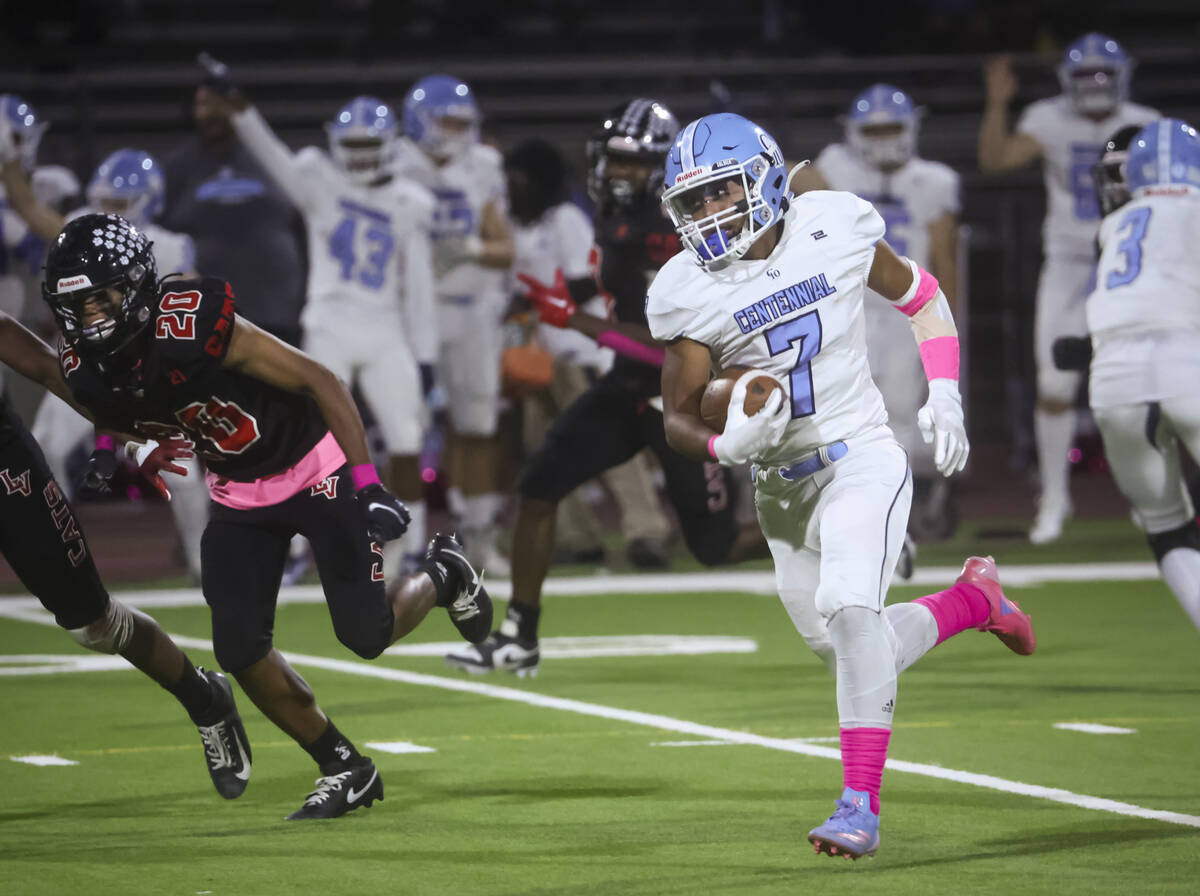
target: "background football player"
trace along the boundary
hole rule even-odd
[[[87,204],[64,217],[38,199],[22,175],[21,167],[8,163],[4,165],[4,182],[14,211],[26,222],[32,232],[47,242],[52,241],[69,219],[96,212],[121,214],[141,229],[150,241],[159,270],[189,275],[194,272],[194,249],[190,237],[165,230],[153,222],[162,209],[165,185],[160,166],[152,156],[137,149],[121,149],[108,156],[99,166],[87,186]],[[72,495],[75,484],[67,472],[68,458],[94,435],[90,423],[54,393],[47,393],[38,408],[32,430],[57,481]],[[170,505],[181,539],[189,572],[197,582],[200,574],[200,541],[207,521],[208,499],[196,458],[180,459],[177,464],[190,472],[183,476],[168,472],[164,483],[171,495]],[[108,436],[102,436],[88,465],[101,477],[92,483],[103,490],[104,480],[114,472],[118,463]]]
[[[980,168],[985,172],[1007,171],[1042,160],[1048,209],[1043,227],[1044,260],[1038,283],[1034,332],[1038,398],[1033,419],[1042,491],[1029,539],[1036,544],[1052,542],[1060,536],[1064,520],[1071,514],[1068,456],[1075,429],[1074,401],[1082,380],[1079,373],[1055,369],[1051,350],[1056,337],[1084,332],[1084,306],[1089,280],[1094,270],[1094,242],[1100,218],[1090,174],[1109,135],[1125,124],[1144,124],[1159,116],[1153,109],[1127,102],[1133,63],[1115,39],[1090,32],[1068,46],[1057,72],[1063,93],[1055,97],[1037,101],[1024,110],[1013,132],[1008,129],[1008,106],[1018,87],[1009,58],[990,59],[985,69],[986,103],[980,128],[978,151]]]
[[[527,460],[518,485],[519,499],[513,539],[513,591],[503,624],[482,644],[469,646],[446,656],[448,663],[478,674],[503,669],[521,675],[536,674],[541,657],[538,641],[542,587],[554,551],[556,504],[575,488],[650,447],[663,469],[667,498],[675,509],[689,550],[705,566],[731,563],[766,553],[761,533],[756,525],[739,526],[737,518],[737,476],[711,459],[697,463],[674,451],[665,441],[662,416],[652,402],[660,395],[662,345],[650,334],[645,311],[646,286],[656,270],[678,251],[678,240],[659,203],[664,161],[679,125],[668,109],[653,99],[637,98],[614,109],[587,146],[590,162],[589,189],[597,204],[596,237],[599,259],[595,275],[567,282],[561,271],[550,285],[525,276],[529,297],[544,322],[581,332],[617,354],[611,369],[556,418],[541,449]],[[605,319],[578,309],[599,290],[612,298],[612,316]]]
[[[954,306],[952,286],[959,282],[956,259],[960,177],[948,166],[917,156],[919,112],[908,94],[889,84],[875,84],[855,97],[845,117],[845,141],[825,147],[812,165],[800,169],[792,181],[793,190],[828,189],[852,192],[872,203],[885,222],[887,243],[932,273],[942,285],[958,322],[963,317]],[[864,304],[871,374],[883,397],[891,428],[908,454],[914,477],[914,505],[910,529],[919,537],[948,537],[953,530],[949,481],[936,473],[932,447],[924,442],[916,423],[924,375],[905,320],[872,290]]]
[[[502,159],[496,150],[479,142],[480,113],[471,88],[459,79],[441,74],[421,78],[406,94],[403,105],[404,136],[398,140],[394,171],[430,189],[436,198],[433,229],[439,345],[438,379],[446,394],[450,426],[447,465],[452,497],[461,494],[460,530],[473,561],[497,575],[508,575],[508,562],[498,550],[496,519],[502,499],[497,478],[503,453],[496,435],[500,396],[501,319],[506,305],[505,274],[513,259],[513,243],[507,218]]]
[[[1117,167],[1118,179],[1101,169],[1101,200],[1112,206],[1100,226],[1101,253],[1094,290],[1086,301],[1087,322],[1094,349],[1090,367],[1090,399],[1115,481],[1132,505],[1135,524],[1145,532],[1165,581],[1195,625],[1200,629],[1200,528],[1181,472],[1180,443],[1195,457],[1200,457],[1200,402],[1194,386],[1200,376],[1200,259],[1196,255],[1195,235],[1200,232],[1200,137],[1194,129],[1178,119],[1165,119],[1147,125],[1131,141],[1123,164],[1108,156],[1108,165]]]
[[[397,120],[391,108],[376,97],[358,96],[342,107],[326,125],[330,150],[309,146],[293,154],[238,90],[228,96],[235,111],[230,120],[241,141],[303,214],[308,234],[309,258],[307,301],[302,315],[304,351],[348,383],[356,383],[380,428],[389,454],[385,483],[407,506],[413,519],[406,534],[386,547],[388,575],[410,568],[421,558],[426,540],[426,514],[418,460],[425,424],[422,381],[431,379],[438,346],[430,236],[435,199],[427,189],[395,174],[390,168],[397,132]]]

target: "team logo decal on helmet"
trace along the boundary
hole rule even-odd
[[[679,122],[665,105],[651,98],[638,97],[615,108],[606,116],[602,128],[588,140],[586,148],[589,166],[587,186],[590,197],[603,209],[626,207],[647,202],[657,202],[661,194],[665,159],[679,130]],[[637,160],[651,167],[644,182],[612,176],[608,163],[615,157]]]
[[[120,351],[146,330],[157,295],[157,271],[150,242],[141,231],[124,218],[109,214],[89,214],[68,222],[48,252],[42,294],[54,315],[67,342],[83,356],[101,360]]]
[[[358,96],[342,107],[331,121],[325,124],[331,157],[355,183],[367,184],[375,180],[391,161],[398,129],[396,116],[391,107],[378,98],[370,96]]]
[[[706,269],[716,270],[743,256],[756,239],[778,222],[787,208],[787,174],[782,153],[776,141],[762,128],[734,113],[717,113],[691,122],[679,135],[667,157],[662,202],[681,239]]]
[[[1133,195],[1140,189],[1157,186],[1176,185],[1200,187],[1200,137],[1195,129],[1179,119],[1167,118],[1149,124],[1136,135],[1130,145],[1126,165],[1126,175],[1129,189]]]
[[[854,98],[844,120],[846,142],[854,153],[867,164],[880,169],[892,169],[900,167],[915,156],[920,113],[909,96],[897,87],[882,83],[871,86]]]
[[[458,156],[479,139],[480,114],[472,90],[465,82],[448,75],[435,74],[420,79],[407,93],[403,107],[403,122],[406,135],[435,159],[444,160]]]
[[[1058,76],[1063,93],[1068,96],[1078,112],[1085,115],[1104,115],[1113,111],[1128,95],[1133,63],[1118,42],[1112,38],[1098,33],[1087,33],[1069,45],[1058,68]]]
[[[108,156],[97,169],[88,185],[86,193],[89,205],[102,212],[119,214],[135,226],[141,227],[155,219],[162,212],[165,195],[165,179],[156,160],[147,153],[134,149],[120,149]]]

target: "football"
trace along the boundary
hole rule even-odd
[[[750,369],[746,367],[729,367],[709,382],[701,398],[701,416],[706,425],[718,432],[724,432],[730,400],[734,386],[739,377]],[[743,406],[744,413],[750,417],[761,409],[773,391],[782,388],[781,384],[772,376],[764,372],[752,379],[748,385]]]

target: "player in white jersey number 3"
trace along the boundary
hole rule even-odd
[[[1032,653],[1035,643],[1030,618],[1003,596],[993,560],[970,557],[956,583],[946,591],[884,608],[884,600],[905,533],[913,486],[907,459],[889,429],[881,396],[870,378],[862,303],[868,286],[909,317],[929,381],[929,397],[917,416],[943,476],[961,469],[969,452],[958,388],[958,339],[948,305],[935,279],[883,242],[884,222],[871,204],[850,193],[819,190],[791,197],[781,151],[769,134],[740,116],[724,113],[701,118],[684,128],[667,158],[663,202],[686,248],[660,270],[649,291],[647,313],[653,336],[668,343],[663,369],[664,419],[668,443],[685,455],[731,465],[753,461],[758,516],[775,561],[779,595],[802,637],[835,674],[844,788],[833,815],[808,834],[817,852],[854,858],[875,853],[879,843],[879,791],[896,700],[897,675],[938,643],[970,627],[992,632],[1018,654]],[[746,366],[767,372],[785,386],[751,417],[742,409],[749,373],[734,386],[724,433],[715,433],[702,420],[699,403],[712,369]]]

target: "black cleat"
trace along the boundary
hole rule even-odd
[[[245,791],[251,771],[251,748],[235,702],[231,685],[222,673],[198,668],[200,672],[211,682],[214,690],[214,705],[209,717],[216,720],[209,725],[197,724],[204,748],[208,769],[214,785],[224,799],[235,799]]]
[[[446,608],[452,621],[464,639],[473,643],[482,642],[487,636],[493,623],[493,607],[491,599],[482,585],[482,580],[468,560],[461,543],[456,536],[437,533],[430,542],[422,566],[431,567],[443,574],[443,578],[449,587],[439,588],[438,605]]]
[[[540,650],[537,642],[526,642],[497,630],[481,643],[473,644],[445,655],[446,663],[474,674],[485,674],[499,670],[508,671],[520,677],[537,677],[540,658]]]
[[[316,787],[306,798],[301,808],[287,816],[287,820],[322,819],[336,818],[361,807],[370,807],[376,800],[383,801],[383,784],[375,765],[368,757],[363,764],[351,767],[341,772],[316,779]]]

